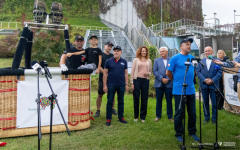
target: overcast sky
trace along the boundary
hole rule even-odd
[[[207,15],[205,18],[207,19],[214,18],[214,12],[217,13],[216,18],[220,19],[220,24],[234,23],[234,11],[232,10],[236,10],[236,11],[235,15],[239,15],[239,16],[235,16],[235,18],[236,22],[240,23],[240,5],[240,0],[202,0],[203,4],[202,3],[203,10],[203,14]],[[213,23],[213,21],[214,19],[210,20],[205,20],[209,23]]]

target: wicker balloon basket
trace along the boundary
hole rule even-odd
[[[62,80],[69,80],[69,84],[68,107],[68,126],[69,130],[78,130],[85,129],[90,127],[91,112],[90,111],[90,74],[71,74],[67,75],[62,75]],[[13,76],[0,76],[0,138],[13,137],[31,135],[39,134],[38,133],[37,127],[27,128],[16,128],[17,110],[17,81],[24,81],[25,79],[24,75],[17,76],[15,75]],[[53,126],[53,132],[59,132],[66,131],[64,124],[62,125],[57,125]],[[49,126],[45,126],[41,128],[43,133],[49,133],[50,131]]]

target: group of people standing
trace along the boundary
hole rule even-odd
[[[220,50],[218,53],[219,59],[215,57],[213,61],[207,57],[213,54],[212,48],[208,45],[204,50],[205,58],[201,59],[203,65],[199,64],[196,68],[191,64],[186,74],[186,101],[182,101],[184,79],[186,67],[185,61],[195,59],[190,53],[193,39],[189,38],[185,38],[180,43],[180,48],[181,52],[172,57],[173,58],[168,57],[168,47],[162,47],[159,49],[160,57],[154,60],[153,69],[152,66],[152,62],[149,58],[149,49],[145,46],[139,47],[136,53],[136,57],[133,61],[132,66],[130,82],[133,91],[134,113],[134,122],[138,121],[140,113],[141,122],[145,122],[147,113],[149,81],[152,71],[155,78],[154,86],[156,93],[156,117],[154,121],[159,121],[162,116],[162,103],[164,95],[165,94],[167,106],[167,116],[170,121],[174,122],[175,135],[178,141],[182,143],[183,127],[182,121],[183,117],[184,107],[186,103],[188,115],[188,127],[189,135],[196,141],[200,141],[196,133],[196,108],[195,95],[194,76],[197,75],[200,81],[204,103],[204,110],[205,123],[209,122],[210,118],[209,105],[209,95],[212,102],[212,122],[216,123],[216,100],[215,87],[213,83],[219,87],[219,81],[222,75],[222,71],[214,69],[214,65],[220,64],[223,59],[224,54]],[[91,47],[85,50],[81,49],[84,43],[84,39],[81,35],[75,37],[75,47],[71,48],[71,52],[62,55],[60,62],[61,69],[66,72],[67,68],[77,69],[77,67],[72,65],[71,62],[82,61],[83,55],[86,54],[86,63],[89,64],[94,63],[96,66],[96,73],[99,73],[99,83],[97,101],[96,100],[97,109],[95,117],[100,117],[100,109],[103,95],[107,92],[107,98],[106,125],[111,126],[112,114],[118,115],[119,122],[124,123],[128,123],[124,118],[124,92],[128,90],[128,65],[125,59],[121,58],[122,50],[120,46],[114,46],[112,42],[109,41],[105,43],[104,52],[103,52],[97,48],[98,41],[96,36],[91,35],[90,40]],[[115,99],[114,101],[115,93],[117,93],[118,98],[118,112],[114,109]],[[172,95],[175,100],[175,114],[173,119],[172,99]],[[113,54],[110,53],[113,47]],[[74,58],[72,56],[80,56]]]

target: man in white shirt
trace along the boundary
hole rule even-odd
[[[222,72],[223,71],[214,69],[214,66],[218,64],[216,64],[210,59],[209,58],[215,59],[219,59],[211,56],[213,53],[212,47],[208,46],[204,48],[205,59],[204,57],[201,61],[203,65],[199,64],[197,71],[197,74],[200,80],[200,84],[201,86],[204,103],[203,107],[206,107],[202,110],[204,110],[204,115],[205,119],[204,123],[206,123],[210,121],[209,102],[209,97],[210,95],[212,106],[212,123],[216,123],[216,95],[215,91],[216,87],[214,86],[214,82],[216,86],[219,87],[219,79],[220,79],[222,75]]]

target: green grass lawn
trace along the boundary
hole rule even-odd
[[[174,136],[174,123],[169,121],[166,114],[166,102],[163,100],[163,110],[162,119],[158,122],[154,122],[156,101],[155,98],[149,98],[148,105],[148,114],[145,123],[139,122],[135,123],[133,120],[133,98],[131,94],[125,94],[125,118],[128,122],[128,124],[122,124],[117,121],[118,120],[117,116],[113,116],[112,124],[109,127],[105,125],[106,105],[107,100],[104,94],[101,110],[101,114],[99,118],[95,118],[95,121],[91,121],[91,127],[87,129],[79,131],[72,131],[69,137],[66,132],[53,134],[53,139],[52,148],[55,149],[154,149],[173,150],[178,149],[178,143]],[[240,135],[240,116],[229,113],[222,109],[219,113],[219,131],[218,142],[235,142],[238,147],[240,146],[240,138],[236,136]],[[6,150],[13,149],[37,149],[37,136],[27,136],[25,137],[21,137],[2,139],[1,141],[8,142],[7,146],[1,148]],[[209,123],[202,125],[202,129],[203,143],[215,143],[215,125]],[[49,134],[47,134],[42,136],[41,145],[41,149],[48,149],[49,143]],[[96,112],[96,102],[97,92],[92,92],[91,97],[91,111]],[[186,139],[186,143],[187,149],[191,149],[191,145],[195,143],[187,134]],[[198,136],[199,134],[199,115],[197,120]],[[198,114],[198,100],[197,102],[197,116]]]
[[[0,58],[0,68],[9,67],[11,67],[13,59],[14,58]]]
[[[101,19],[100,18],[88,17],[73,17],[75,18],[66,17],[68,18],[67,23],[73,25],[88,26],[94,26],[103,27],[107,27],[105,24],[101,23]]]
[[[166,102],[163,100],[163,110],[162,119],[158,122],[154,122],[156,102],[155,98],[149,98],[148,105],[148,114],[145,123],[137,122],[136,124],[133,120],[133,98],[132,94],[125,94],[125,118],[128,122],[128,124],[122,124],[117,121],[118,120],[117,116],[113,116],[112,123],[110,127],[105,126],[106,118],[105,119],[106,112],[106,105],[107,99],[105,94],[104,96],[101,111],[101,115],[99,118],[95,118],[95,121],[91,121],[91,128],[83,130],[71,132],[71,136],[68,136],[66,132],[53,134],[53,143],[52,145],[53,149],[160,149],[173,150],[178,149],[179,144],[174,137],[174,124],[167,119],[166,108]],[[218,142],[235,142],[238,147],[240,147],[240,116],[232,114],[222,109],[219,114]],[[37,136],[27,136],[25,137],[21,137],[2,139],[0,141],[8,142],[7,146],[0,148],[5,150],[14,149],[37,149]],[[203,143],[215,143],[215,125],[209,123],[207,124],[202,124],[202,131]],[[10,67],[12,62],[12,58],[0,58],[0,68],[6,67]],[[91,110],[94,114],[96,110],[96,102],[97,92],[93,91],[91,95]],[[49,141],[49,133],[43,136],[41,143],[41,149],[48,149]],[[199,136],[199,101],[196,102],[197,114],[197,127],[198,131],[197,133]],[[190,147],[194,142],[187,134],[186,139],[186,144],[188,149],[192,149]]]

